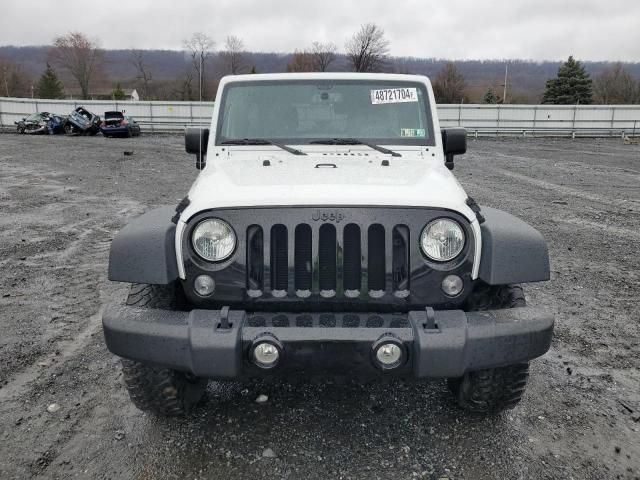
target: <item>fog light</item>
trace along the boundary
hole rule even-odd
[[[277,365],[280,355],[278,347],[270,342],[260,342],[253,348],[253,360],[256,365],[262,368],[272,368]]]
[[[449,275],[444,278],[442,282],[441,287],[444,293],[449,296],[453,297],[458,295],[462,292],[464,284],[462,279],[456,275]]]
[[[215,287],[215,282],[210,276],[206,275],[201,275],[195,278],[194,284],[194,288],[197,294],[204,297],[213,294]]]
[[[375,349],[375,358],[382,369],[390,369],[398,367],[403,362],[403,350],[401,346],[393,342],[382,342]]]

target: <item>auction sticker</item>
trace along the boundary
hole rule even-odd
[[[409,102],[418,102],[417,88],[398,88],[378,89],[370,91],[372,104],[404,103]]]
[[[424,128],[423,129],[402,128],[401,131],[401,137],[409,137],[413,138],[418,137],[424,138],[426,133]]]

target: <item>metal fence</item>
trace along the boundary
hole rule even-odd
[[[483,136],[575,136],[605,137],[610,136],[640,136],[640,105],[585,105],[567,106],[545,105],[488,105],[463,104],[459,105],[437,105],[441,127],[461,126],[467,128],[470,135]],[[181,131],[185,126],[206,125],[210,122],[214,102],[114,101],[90,101],[25,99],[0,97],[0,127],[12,128],[15,122],[30,114],[44,111],[61,114],[66,114],[81,105],[101,116],[105,111],[114,110],[122,111],[136,119],[146,132],[164,132]]]

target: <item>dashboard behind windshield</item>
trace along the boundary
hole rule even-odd
[[[217,144],[230,141],[246,139],[265,139],[291,144],[307,144],[316,140],[353,138],[377,144],[398,145],[435,145],[427,91],[422,83],[401,81],[323,80],[306,80],[280,81],[237,82],[228,84],[223,91],[218,119]]]

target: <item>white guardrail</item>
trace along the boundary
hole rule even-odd
[[[445,104],[437,106],[441,127],[461,126],[466,128],[470,135],[477,136],[575,136],[601,137],[620,136],[640,136],[640,105],[490,105],[464,104],[458,105]],[[135,118],[141,125],[144,132],[174,132],[182,130],[187,126],[209,125],[214,102],[137,101],[53,100],[12,98],[0,97],[0,127],[6,129],[13,128],[15,122],[30,114],[43,111],[66,115],[80,105],[101,116],[108,110],[119,110]]]

